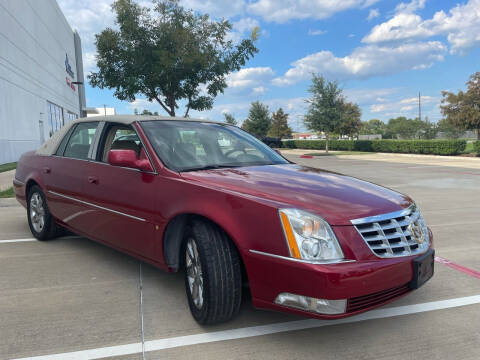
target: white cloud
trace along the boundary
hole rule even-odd
[[[330,0],[259,0],[248,4],[247,11],[251,13],[262,17],[264,20],[272,22],[283,23],[296,19],[324,19],[330,17],[336,13],[351,9],[368,7],[380,0],[344,0],[340,1]]]
[[[257,88],[256,92],[261,93],[265,92],[264,85],[270,82],[274,75],[273,70],[269,67],[251,67],[249,68],[244,68],[236,72],[232,73],[228,75],[226,81],[227,81],[228,89],[237,90],[246,90]]]
[[[344,92],[345,97],[350,101],[356,103],[360,105],[369,105],[375,102],[382,102],[387,101],[386,97],[388,97],[393,94],[397,93],[400,90],[397,88],[361,88],[354,88],[350,89],[345,89]]]
[[[396,47],[381,47],[376,45],[372,45],[356,48],[351,54],[344,57],[336,57],[331,51],[321,51],[307,56],[294,62],[292,67],[282,76],[274,79],[273,83],[279,86],[286,85],[290,85],[310,78],[312,73],[319,73],[332,78],[340,80],[366,78],[382,75],[392,74],[397,72],[431,66],[436,62],[442,60],[446,50],[445,46],[441,43],[437,41],[404,44]]]
[[[401,3],[396,6],[395,11],[397,13],[409,13],[414,12],[425,7],[426,0],[413,0],[409,3]]]
[[[246,6],[246,2],[243,0],[226,1],[224,0],[181,0],[181,5],[188,9],[192,9],[199,12],[209,14],[215,17],[222,17],[229,18],[234,16],[243,14],[245,10]]]
[[[297,97],[293,98],[277,98],[261,101],[268,106],[271,112],[276,111],[281,107],[285,113],[289,114],[288,123],[293,130],[297,130],[304,131],[305,129],[302,120],[308,105],[303,97]],[[213,109],[203,112],[192,112],[192,117],[211,119],[213,120],[222,121],[224,112],[234,115],[240,125],[248,115],[248,111],[251,105],[251,101],[243,101],[241,102],[221,104],[216,104]]]
[[[450,53],[459,53],[463,54],[472,48],[480,45],[480,0],[471,0],[465,4],[456,6],[449,10],[448,14],[442,10],[435,13],[431,19],[424,20],[421,16],[414,14],[412,9],[419,8],[405,6],[401,8],[397,14],[391,19],[374,27],[369,34],[362,39],[362,42],[371,44],[413,40],[432,37],[441,35],[446,37],[451,49]]]
[[[327,31],[325,30],[315,30],[309,29],[308,34],[308,35],[313,36],[323,35],[327,33]]]
[[[415,96],[407,98],[402,98],[394,100],[390,99],[388,102],[380,103],[374,103],[369,106],[369,109],[371,113],[386,117],[392,117],[405,116],[411,118],[418,117],[418,96]],[[438,109],[441,98],[436,96],[427,96],[421,96],[422,109],[422,113],[432,119],[438,119],[439,114]]]
[[[379,17],[380,15],[379,9],[370,9],[369,14],[367,18],[368,21],[370,21],[374,19],[375,18]]]
[[[107,27],[112,27],[114,24],[114,16],[111,10],[111,6],[112,0],[58,0],[59,5],[72,28],[78,31],[82,41],[83,59],[84,71],[85,75],[94,70],[96,66],[95,53],[96,55],[96,49],[94,44],[95,40],[95,35]]]
[[[250,36],[254,28],[259,27],[259,23],[258,20],[248,17],[246,17],[232,23],[232,30],[228,36],[234,43],[239,43],[242,39]],[[265,37],[266,33],[263,29],[261,35]]]

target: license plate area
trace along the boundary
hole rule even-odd
[[[409,285],[410,289],[416,289],[420,287],[432,277],[434,273],[434,257],[435,253],[433,249],[430,249],[427,253],[413,260],[413,278]]]

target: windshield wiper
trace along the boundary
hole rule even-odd
[[[189,168],[181,169],[180,172],[196,171],[203,170],[220,169],[227,168],[231,168],[240,167],[244,165],[240,165],[236,164],[237,165],[229,164],[221,165],[215,164],[217,165],[209,165],[197,167],[193,167]]]

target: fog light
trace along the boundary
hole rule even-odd
[[[346,299],[336,300],[318,299],[290,293],[280,293],[276,298],[274,302],[279,305],[281,305],[306,311],[322,314],[332,315],[345,313],[347,300]]]

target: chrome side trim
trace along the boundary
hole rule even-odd
[[[250,249],[249,252],[256,254],[267,256],[284,260],[309,264],[320,265],[331,265],[336,264],[347,263],[356,262],[356,260],[343,259],[341,260],[319,261],[315,261],[299,259],[288,257],[278,255]]]
[[[81,200],[62,194],[52,191],[49,190],[48,192],[54,195],[67,199],[81,203],[92,207],[111,212],[120,215],[134,219],[140,221],[146,222],[148,220],[141,218],[121,212],[111,209],[107,208],[91,203]]]
[[[386,213],[378,215],[350,220],[351,224],[353,225],[357,225],[367,223],[382,221],[400,217],[413,213],[416,209],[415,203],[409,206],[409,207],[402,210],[389,213]]]

